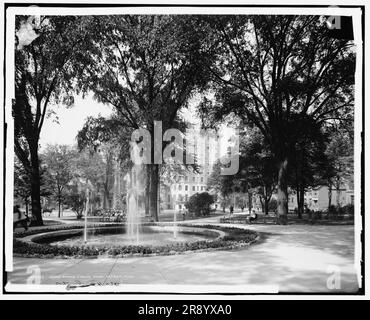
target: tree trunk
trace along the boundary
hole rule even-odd
[[[328,207],[327,218],[331,217],[330,216],[331,211],[332,199],[332,186],[331,181],[329,181],[328,186]]]
[[[149,216],[150,214],[149,210],[150,204],[149,206],[150,200],[150,189],[151,171],[151,165],[146,165],[146,173],[145,190],[145,216]]]
[[[265,185],[263,189],[263,196],[261,197],[260,198],[261,205],[263,206],[263,211],[265,212],[265,216],[267,216],[269,212],[269,203],[271,198],[272,192],[270,187],[268,187]],[[263,197],[263,202],[262,200]]]
[[[264,211],[266,216],[268,215],[269,211],[269,198],[266,196],[264,199]]]
[[[111,152],[107,152],[106,155],[106,164],[105,177],[104,190],[104,194],[103,205],[104,209],[111,209],[110,193],[112,185],[112,180],[111,182],[112,174],[112,163],[113,157]]]
[[[58,202],[58,218],[62,217],[61,216],[61,200],[59,197]]]
[[[301,201],[299,188],[297,186],[296,190],[297,194],[297,210],[298,218],[300,219],[302,218],[301,205],[300,201]]]
[[[341,192],[340,188],[341,186],[340,187],[341,182],[340,184],[340,180],[338,177],[336,184],[336,196],[337,208],[340,208],[341,204],[340,200]]]
[[[279,167],[278,175],[277,194],[277,220],[278,224],[283,224],[283,225],[287,224],[288,201],[287,180],[287,169],[288,161],[289,160],[285,159],[284,160],[280,162]]]
[[[304,211],[304,188],[301,186],[300,185],[297,189],[297,195],[298,213],[298,218],[301,219]]]
[[[110,208],[108,208],[108,204],[109,192],[107,182],[106,183],[104,187],[103,194],[103,209],[105,210]]]
[[[301,186],[300,195],[301,201],[300,199],[301,207],[301,214],[303,214],[304,210],[305,202],[304,197],[305,193],[305,189],[306,188],[302,187]]]
[[[31,201],[32,215],[34,218],[34,225],[42,226],[43,222],[41,210],[40,182],[39,162],[37,146],[32,147],[32,149],[30,145],[31,165]]]
[[[159,167],[156,163],[151,166],[150,174],[151,180],[150,178],[150,183],[149,204],[149,211],[151,218],[152,216],[155,221],[158,221],[158,196],[159,176]]]
[[[26,215],[28,216],[29,210],[29,202],[27,197],[25,200]]]
[[[252,194],[249,187],[248,188],[248,208],[249,214],[251,214],[252,208]]]

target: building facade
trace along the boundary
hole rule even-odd
[[[220,141],[217,134],[210,134],[199,129],[199,127],[194,127],[190,130],[188,130],[185,138],[187,148],[191,148],[194,161],[197,164],[198,172],[196,172],[191,168],[184,170],[180,173],[176,173],[171,176],[168,176],[161,182],[160,203],[162,210],[181,210],[185,208],[185,204],[192,195],[206,191],[208,179],[212,172],[213,166],[216,161],[220,156]]]
[[[305,192],[304,201],[307,206],[310,210],[317,211],[322,211],[327,210],[329,205],[330,191],[328,186],[319,186],[315,188],[312,188]],[[344,182],[338,190],[333,186],[331,192],[331,205],[337,206],[354,205],[354,189],[353,182]],[[293,210],[298,207],[297,201],[297,197],[295,192],[290,192],[288,200],[288,206],[289,210]]]

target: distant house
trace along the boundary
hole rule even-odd
[[[328,209],[329,201],[329,186],[317,186],[319,187],[312,188],[306,191],[304,198],[305,203],[310,210],[319,211]],[[354,191],[353,182],[347,182],[342,184],[338,191],[333,185],[331,199],[331,204],[336,205],[339,203],[340,206],[344,206],[350,204],[354,204]],[[298,207],[297,202],[297,196],[294,191],[289,194],[288,203],[288,209],[293,210]]]

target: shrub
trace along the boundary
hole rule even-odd
[[[352,216],[354,215],[354,206],[353,204],[350,204],[346,205],[341,208],[342,214]]]
[[[270,213],[270,211],[275,212],[277,209],[277,200],[275,199],[271,199],[269,202],[268,207]]]
[[[349,204],[342,207],[331,205],[329,209],[329,215],[339,218],[340,216],[341,218],[345,215],[353,216],[354,214],[354,206],[353,204]]]
[[[66,196],[65,202],[69,207],[70,205],[71,210],[75,212],[78,220],[82,218],[82,214],[85,207],[86,198],[84,193],[71,193]]]
[[[210,213],[210,207],[214,202],[214,197],[207,192],[202,192],[204,193],[197,193],[191,196],[187,202],[186,202],[185,206],[189,211],[190,212],[194,213],[199,216],[200,215],[206,215]]]

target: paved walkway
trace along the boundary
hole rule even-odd
[[[277,286],[280,292],[352,292],[358,289],[357,277],[354,267],[354,226],[343,226],[291,225],[287,226],[271,225],[244,225],[244,227],[261,232],[261,240],[252,246],[230,251],[218,251],[168,256],[138,257],[126,258],[74,259],[52,259],[14,258],[14,272],[10,273],[8,278],[11,283],[27,283],[29,265],[38,266],[41,271],[41,284],[75,284],[94,283],[110,285],[119,283],[128,285],[134,284],[207,285],[242,286],[270,285]],[[334,270],[340,277],[338,283],[341,287],[333,290],[327,285]],[[197,220],[194,223],[215,223],[217,218],[212,218]]]

